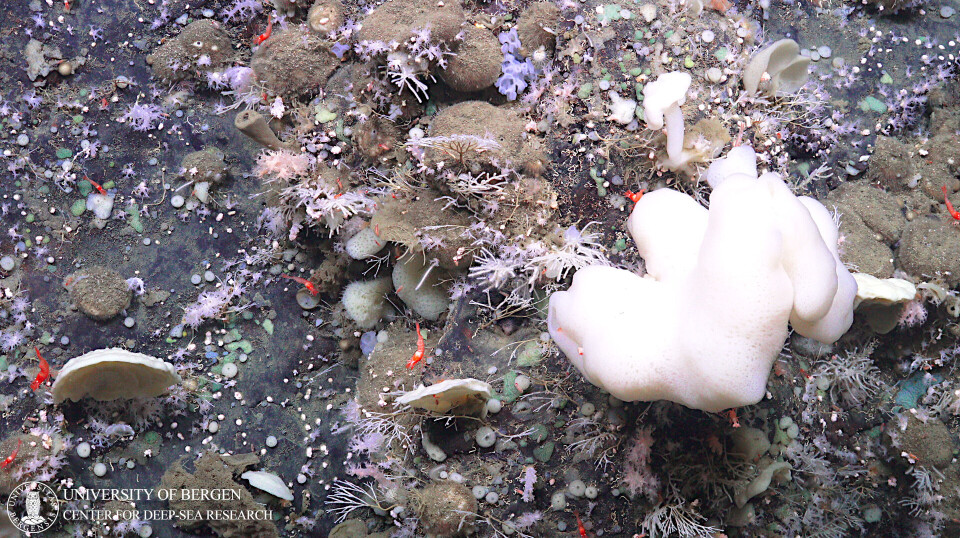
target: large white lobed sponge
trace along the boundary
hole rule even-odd
[[[764,396],[767,378],[788,334],[788,321],[799,334],[827,343],[835,342],[851,326],[856,283],[837,256],[837,228],[828,211],[814,199],[794,196],[778,174],[757,175],[755,153],[742,145],[712,165],[707,177],[713,187],[709,211],[687,195],[664,189],[648,193],[636,205],[627,224],[649,273],[643,277],[624,270],[594,265],[577,271],[570,290],[550,296],[548,327],[555,341],[588,380],[624,401],[668,400],[710,412],[756,403]]]

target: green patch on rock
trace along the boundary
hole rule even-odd
[[[143,233],[144,229],[143,225],[140,218],[139,206],[135,202],[127,207],[126,211],[129,217],[127,223],[138,233]]]
[[[530,439],[534,441],[539,444],[547,440],[549,433],[549,429],[543,424],[539,423],[534,425],[531,429],[533,430],[529,435]]]
[[[60,148],[56,150],[56,157],[59,159],[67,159],[73,156],[72,150],[65,148]]]
[[[225,346],[228,351],[235,351],[240,348],[244,353],[250,354],[253,350],[252,346],[250,342],[246,340],[241,340],[239,341],[230,343]]]
[[[526,342],[520,349],[517,355],[517,364],[524,367],[536,365],[542,360],[542,353],[539,345],[535,342]]]
[[[269,319],[265,319],[262,324],[263,329],[270,335],[272,336],[274,333],[274,326],[273,322]]]
[[[888,111],[886,104],[872,96],[868,96],[858,103],[858,107],[865,112],[871,111],[882,114]]]
[[[79,199],[74,202],[71,206],[70,210],[71,214],[77,217],[81,216],[85,212],[86,208],[86,201],[83,199]]]
[[[919,398],[926,394],[927,389],[930,385],[925,379],[927,372],[919,372],[905,381],[901,385],[895,399],[895,404],[905,409],[912,409],[917,406]],[[938,384],[942,382],[944,378],[942,374],[932,374]]]
[[[551,441],[543,444],[537,448],[533,449],[533,456],[539,461],[543,463],[547,463],[552,457],[555,447],[555,443]]]
[[[597,18],[603,23],[607,23],[618,20],[622,18],[622,8],[617,4],[610,4],[602,6],[602,10]]]
[[[338,115],[324,107],[317,106],[316,110],[315,119],[318,122],[322,124],[327,123],[336,119]]]
[[[585,99],[589,97],[593,90],[593,83],[584,83],[580,88],[577,93],[577,94],[580,99]]]
[[[515,381],[519,373],[515,371],[509,371],[504,377],[504,385],[501,400],[508,403],[512,403],[518,398],[520,394],[515,385]]]

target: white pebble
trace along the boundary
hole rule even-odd
[[[276,437],[271,435],[267,437],[265,442],[266,446],[272,448],[277,446],[278,442],[277,438]]]
[[[216,433],[219,429],[219,423],[215,421],[210,421],[207,428],[210,433]]]
[[[94,465],[93,469],[93,473],[98,477],[104,477],[107,472],[107,468],[105,464],[101,462],[99,462]]]
[[[701,37],[702,41],[706,43],[710,43],[714,41],[715,37],[715,33],[713,31],[709,30],[705,30],[701,35]]]
[[[173,195],[170,202],[174,208],[180,208],[184,206],[185,200],[183,196],[179,195]]]
[[[131,328],[135,325],[136,321],[133,317],[129,316],[125,318],[123,323],[125,327],[130,328]]]
[[[76,450],[77,455],[82,458],[86,458],[90,456],[91,452],[91,445],[86,442],[82,442],[77,445]]]
[[[487,412],[491,414],[495,414],[499,412],[502,408],[502,401],[498,399],[489,399],[486,404],[486,408]]]

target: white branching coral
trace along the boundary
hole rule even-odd
[[[307,217],[324,224],[329,230],[330,236],[333,236],[347,219],[355,215],[370,216],[376,207],[376,202],[370,195],[375,193],[369,189],[340,192],[321,176],[311,179],[302,181],[281,190],[280,195],[291,223],[290,238],[294,240],[303,224],[302,219],[291,214],[302,208]]]

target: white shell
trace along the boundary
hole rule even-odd
[[[397,404],[406,405],[439,413],[444,413],[454,408],[475,407],[480,413],[485,413],[486,403],[490,398],[493,392],[492,386],[485,382],[472,378],[447,380],[433,385],[420,387],[416,389],[405,393],[395,400]]]
[[[157,358],[116,348],[109,348],[92,351],[69,360],[60,371],[52,387],[54,402],[59,403],[67,399],[77,401],[88,396],[99,401],[148,397],[155,397],[165,393],[169,386],[180,383],[181,379],[173,365]]]
[[[241,478],[247,480],[251,486],[266,492],[276,497],[289,501],[294,501],[293,493],[277,475],[269,472],[259,471],[247,471],[242,474]]]
[[[857,283],[856,305],[862,302],[884,304],[893,304],[907,302],[915,298],[918,289],[911,282],[897,278],[879,279],[869,274],[857,273],[852,273]]]

